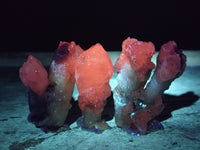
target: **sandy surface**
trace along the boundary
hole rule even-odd
[[[75,150],[79,149],[84,150],[95,150],[93,149],[102,150],[102,149],[109,150],[125,150],[123,149],[132,150],[156,150],[154,149],[165,150],[169,149],[178,150],[200,150],[200,102],[199,98],[200,94],[200,67],[197,53],[200,54],[199,52],[187,52],[188,58],[188,66],[185,72],[179,79],[175,80],[168,91],[166,91],[166,98],[165,102],[166,108],[164,113],[158,118],[162,120],[162,125],[164,126],[164,130],[155,131],[146,135],[136,136],[138,135],[131,135],[116,127],[113,118],[107,122],[113,128],[105,131],[103,133],[99,134],[83,130],[77,126],[76,121],[71,125],[69,130],[51,133],[45,133],[27,121],[28,109],[26,89],[19,80],[18,75],[18,68],[15,68],[21,65],[22,59],[26,60],[27,54],[17,55],[20,59],[14,61],[14,55],[3,54],[11,58],[3,59],[1,54],[1,62],[4,61],[8,63],[6,69],[1,66],[0,79],[0,149],[4,150],[9,149],[13,150],[32,149],[41,149],[39,150],[47,149],[51,150],[58,149],[63,150],[70,149]],[[46,58],[45,63],[51,60],[50,59],[51,54],[37,54],[38,58]],[[112,54],[110,53],[112,61],[114,62],[119,54],[118,52]],[[116,74],[112,77],[111,86],[114,87]],[[15,66],[12,63],[16,61]]]

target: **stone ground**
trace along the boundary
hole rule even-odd
[[[113,118],[107,122],[113,128],[105,131],[103,133],[99,134],[83,130],[77,126],[75,122],[70,125],[70,130],[51,133],[45,133],[27,121],[27,116],[29,112],[27,101],[26,87],[23,86],[18,76],[18,72],[19,66],[21,66],[29,53],[2,53],[0,56],[0,149],[2,150],[11,149],[9,150],[37,149],[41,150],[45,149],[52,150],[56,149],[63,150],[69,149],[74,150],[80,149],[83,150],[94,150],[92,149],[101,150],[103,149],[108,150],[122,150],[126,149],[139,150],[155,150],[153,149],[165,150],[169,149],[176,150],[200,150],[200,98],[199,100],[200,92],[200,52],[184,51],[188,58],[187,67],[183,75],[178,79],[174,81],[169,90],[166,91],[164,101],[166,108],[162,114],[157,119],[161,121],[162,125],[164,126],[164,130],[155,131],[148,134],[139,136],[135,135],[131,135],[116,127]],[[51,53],[31,53],[41,60],[45,66],[48,66],[52,55]],[[113,63],[116,59],[119,56],[120,52],[109,52]],[[115,85],[115,79],[116,75],[115,73],[110,83],[111,83],[112,89]],[[77,92],[75,89],[74,97],[77,98]]]

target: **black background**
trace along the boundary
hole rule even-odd
[[[9,1],[9,0],[2,5],[1,14],[1,39],[0,47],[1,51],[53,51],[57,48],[59,41],[74,41],[84,49],[88,48],[99,41],[107,51],[114,50],[121,50],[121,42],[128,37],[136,38],[143,41],[152,41],[155,45],[158,51],[161,45],[170,40],[175,40],[181,49],[200,50],[200,14],[198,1],[180,1],[174,0],[163,1],[165,0],[155,1],[151,0],[145,1],[140,0],[120,1],[84,1],[53,1],[33,1],[29,0],[23,1],[13,0]]]

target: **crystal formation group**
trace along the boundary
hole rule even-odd
[[[153,42],[145,42],[132,38],[128,38],[122,42],[122,51],[119,57],[115,63],[114,68],[109,56],[100,43],[98,43],[86,50],[84,50],[73,42],[60,42],[58,47],[55,52],[51,61],[48,73],[41,62],[33,56],[30,55],[19,71],[20,78],[24,85],[28,87],[28,100],[30,113],[27,119],[39,127],[55,127],[59,128],[65,125],[66,118],[71,107],[71,100],[75,82],[79,93],[78,100],[78,105],[82,112],[81,124],[84,129],[100,132],[110,128],[106,122],[101,120],[101,115],[107,102],[107,98],[111,95],[111,89],[109,81],[113,75],[115,66],[117,74],[117,86],[114,88],[113,93],[115,112],[115,122],[117,127],[121,128],[125,128],[135,133],[144,134],[148,133],[148,128],[149,124],[155,117],[161,113],[164,107],[162,100],[162,95],[165,90],[168,89],[172,81],[179,77],[184,71],[186,64],[186,57],[178,47],[174,41],[170,41],[162,45],[157,58],[157,65],[150,61],[155,52],[155,48]]]

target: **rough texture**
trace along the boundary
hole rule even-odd
[[[71,124],[70,129],[64,132],[54,133],[50,132],[44,133],[39,129],[34,127],[32,124],[27,121],[28,107],[26,94],[27,88],[19,81],[17,71],[18,73],[17,62],[15,67],[5,67],[0,70],[1,81],[0,84],[0,111],[1,109],[0,118],[0,139],[1,143],[0,148],[2,150],[7,150],[11,147],[16,150],[16,145],[26,145],[27,149],[46,149],[51,150],[60,149],[69,149],[78,150],[82,149],[109,150],[123,149],[130,150],[142,150],[144,149],[153,150],[157,149],[162,150],[184,150],[189,149],[196,150],[200,149],[199,140],[200,142],[200,113],[199,109],[200,103],[200,92],[199,88],[200,82],[199,78],[200,76],[200,67],[198,60],[195,67],[187,64],[187,68],[181,76],[171,84],[170,89],[165,92],[171,96],[165,94],[165,101],[166,107],[161,122],[164,127],[164,130],[160,130],[146,135],[138,136],[131,135],[116,127],[114,120],[114,118],[106,122],[113,128],[105,131],[101,134],[95,134],[78,128],[76,123]],[[187,56],[187,63],[197,57],[199,52],[194,52],[190,56],[191,52],[184,51]],[[12,61],[19,59],[17,58],[25,59],[26,53],[20,56],[20,54],[12,55]],[[46,58],[51,56],[51,53],[38,53],[33,56],[41,56],[39,58]],[[115,56],[115,52],[111,52],[111,58]],[[7,58],[7,63],[10,63],[11,58]],[[40,141],[44,138],[43,142],[36,142],[35,140]],[[114,81],[117,76],[113,76]],[[28,145],[26,143],[31,140]],[[1,54],[0,57],[4,57]],[[110,86],[115,86],[114,84]],[[34,147],[27,147],[32,146]]]
[[[67,43],[69,42],[60,42],[59,46],[55,52],[51,62],[49,74],[49,79],[51,83],[45,94],[45,100],[47,101],[48,115],[43,121],[38,124],[41,126],[47,125],[50,126],[62,126],[65,122],[68,112],[71,107],[70,100],[71,100],[75,82],[75,67],[76,59],[80,54],[83,50],[77,45],[73,42]]]
[[[172,81],[177,78],[183,73],[186,66],[186,56],[181,52],[183,51],[179,49],[174,41],[170,41],[164,44],[163,44],[157,58],[157,66],[155,71],[150,81],[147,85],[142,100],[143,98],[143,102],[148,103],[153,103],[154,99],[159,95],[163,93],[166,89],[168,89]]]
[[[114,90],[115,110],[115,120],[118,127],[122,127],[128,124],[130,125],[131,124],[131,120],[130,116],[132,112],[138,110],[136,109],[141,108],[141,107],[138,100],[145,84],[149,76],[151,71],[154,67],[155,65],[151,62],[151,58],[155,51],[154,45],[150,42],[145,42],[139,41],[136,39],[127,38],[122,44],[122,52],[120,56],[115,63],[116,71],[119,72],[117,77],[117,81],[118,85],[116,86]],[[132,109],[134,108],[137,110]]]
[[[64,125],[68,112],[71,107],[70,100],[71,100],[75,82],[75,68],[76,58],[84,51],[80,47],[73,42],[67,43],[69,42],[60,42],[59,45],[54,54],[50,65],[49,74],[49,80],[48,75],[46,71],[39,60],[38,60],[32,56],[29,56],[28,60],[20,69],[20,77],[23,82],[29,89],[29,98],[28,96],[30,113],[28,119],[28,120],[34,123],[38,127],[46,128],[47,127],[59,127]]]
[[[149,77],[150,72],[154,65],[151,61],[152,51],[150,51],[152,43],[147,43],[128,38],[123,42],[122,47],[122,53],[118,59],[115,65],[119,73],[117,78],[118,84],[114,90],[115,110],[115,120],[118,127],[128,126],[137,132],[143,134],[147,133],[148,125],[152,119],[161,113],[164,108],[162,101],[162,95],[165,90],[169,88],[171,82],[182,74],[185,68],[186,57],[185,56],[179,48],[178,50],[176,43],[173,41],[168,42],[162,46],[159,54],[157,60],[157,66],[153,76],[145,88],[144,86],[146,81]],[[129,82],[122,82],[127,81]]]
[[[137,128],[140,132],[141,133],[146,133],[147,131],[149,121],[151,120],[161,113],[164,108],[164,106],[162,102],[162,95],[164,91],[168,89],[172,81],[178,77],[182,74],[185,68],[186,64],[186,56],[181,52],[183,51],[179,49],[174,41],[170,41],[162,45],[161,49],[157,58],[157,65],[156,69],[152,78],[141,95],[140,100],[146,104],[148,105],[144,108],[140,110],[135,112],[135,113],[131,118],[133,122],[132,122]]]
[[[155,67],[155,65],[151,62],[151,58],[155,52],[155,49],[153,43],[149,42],[145,42],[139,41],[136,39],[127,38],[127,39],[123,41],[122,46],[122,52],[120,56],[117,60],[115,64],[115,67],[118,73],[120,71],[125,63],[127,63],[131,65],[132,69],[136,71],[138,76],[141,81],[144,81],[147,73],[149,73],[147,72]]]
[[[51,75],[51,73],[55,74],[59,74],[66,78],[68,80],[72,80],[70,81],[75,82],[75,69],[76,59],[83,51],[83,50],[80,46],[75,44],[75,42],[69,42],[71,43],[61,41],[56,51],[55,52],[51,62],[50,73]]]
[[[89,109],[93,111],[93,113],[98,114],[102,112],[104,107],[104,102],[106,98],[110,96],[111,92],[111,87],[110,89],[109,81],[113,74],[114,70],[109,56],[104,49],[100,44],[97,44],[85,51],[79,56],[76,67],[76,76],[75,74],[77,86],[79,93],[78,101],[80,109],[83,111],[87,109]]]
[[[156,79],[157,77],[158,82],[164,82],[166,81],[174,78],[180,76],[183,72],[185,68],[186,64],[186,59],[185,55],[182,54],[182,50],[178,49],[177,44],[173,41],[169,41],[169,42],[163,45],[162,46],[159,54],[157,60]]]
[[[45,94],[44,93],[45,91],[50,82],[49,82],[48,78],[48,74],[41,62],[33,56],[31,55],[29,55],[28,59],[23,65],[20,69],[19,72],[20,79],[22,80],[23,84],[32,90],[39,95]]]

